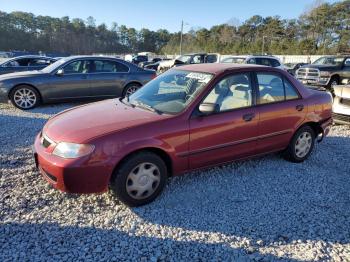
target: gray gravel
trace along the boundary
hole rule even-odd
[[[163,194],[153,203],[143,207],[130,209],[117,201],[108,193],[100,195],[70,195],[53,190],[39,175],[35,168],[31,153],[31,147],[34,137],[51,115],[74,105],[71,104],[45,106],[27,112],[19,111],[8,105],[0,104],[0,261],[75,260],[126,261],[252,261],[315,261],[350,261],[350,127],[335,126],[323,143],[319,144],[309,160],[301,164],[293,164],[285,161],[277,155],[271,155],[256,159],[224,166],[171,179]]]

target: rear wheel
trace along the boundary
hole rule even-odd
[[[284,157],[289,161],[297,163],[302,162],[309,157],[313,149],[315,140],[315,134],[313,130],[310,126],[304,126],[299,129],[294,135],[288,147],[284,153]]]
[[[129,96],[136,92],[141,86],[140,84],[134,83],[130,83],[132,84],[128,84],[124,89],[123,94],[124,98],[125,96]]]
[[[140,152],[129,157],[121,163],[120,167],[113,174],[110,187],[118,199],[129,206],[140,206],[148,203],[152,201],[160,194],[166,183],[167,179],[167,169],[163,160],[156,154],[149,152]]]
[[[21,85],[16,87],[11,91],[10,96],[11,103],[16,107],[20,109],[25,110],[31,109],[37,106],[40,102],[40,96],[37,90],[34,88],[30,86],[25,85]]]

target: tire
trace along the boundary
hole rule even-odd
[[[339,81],[338,77],[332,77],[329,82],[327,86],[327,88],[332,94],[334,98],[334,86],[339,84],[340,81]]]
[[[163,160],[156,154],[149,152],[140,152],[126,158],[114,172],[111,180],[110,187],[115,196],[122,202],[128,206],[133,207],[144,205],[153,201],[162,191],[167,181],[168,176],[167,173],[167,168]]]
[[[28,110],[33,108],[40,104],[40,95],[36,89],[30,86],[26,85],[20,85],[11,90],[9,97],[11,101],[12,104],[16,107],[22,110]]]
[[[142,85],[141,85],[137,83],[131,83],[129,84],[124,88],[123,93],[123,97],[132,95],[135,92],[139,89]]]
[[[284,153],[284,158],[289,161],[296,163],[298,163],[302,162],[308,158],[312,152],[313,148],[314,148],[315,138],[315,133],[313,129],[309,126],[304,126],[297,130],[296,132],[290,142],[290,143]],[[305,150],[302,149],[304,148]]]

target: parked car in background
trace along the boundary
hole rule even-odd
[[[153,58],[153,59],[149,61],[141,62],[139,64],[140,67],[144,68],[146,65],[153,64],[162,60],[162,58]]]
[[[301,67],[307,65],[307,63],[285,63],[284,65],[287,70],[291,75],[295,76],[297,70]]]
[[[331,91],[335,85],[339,85],[343,79],[347,79],[350,78],[350,55],[348,56],[325,56],[318,59],[311,64],[303,66],[297,70],[296,74],[296,78],[304,84],[320,86],[324,87]]]
[[[163,61],[168,61],[172,59],[165,58],[160,61],[146,65],[144,67],[145,69],[149,69],[153,70],[158,71],[159,64]]]
[[[123,60],[109,57],[95,56],[74,56],[72,57],[62,58],[44,69],[36,71],[13,73],[0,77],[0,100],[5,101],[11,100],[12,104],[21,109],[32,109],[40,103],[45,103],[74,100],[83,98],[87,99],[96,98],[100,99],[130,95],[143,85],[152,79],[156,76],[155,72],[150,70],[145,70]]]
[[[26,56],[21,56],[7,59],[0,62],[0,74],[5,74],[22,71],[40,70],[55,62],[56,62],[57,59],[49,57],[41,56],[35,56],[30,55]]]
[[[232,56],[221,59],[221,63],[245,64],[252,64],[268,66],[283,69],[285,69],[285,67],[282,63],[277,57],[264,55],[246,55],[242,56]]]
[[[333,109],[333,118],[335,123],[342,124],[350,125],[350,80],[345,82],[349,82],[349,84],[345,85],[339,85],[332,87],[334,88],[334,92]]]
[[[144,55],[136,55],[135,57],[134,55],[131,61],[133,63],[137,65],[138,65],[142,62],[147,62],[148,60],[148,56]]]
[[[220,55],[216,53],[191,53],[193,54],[188,54],[182,55],[174,59],[166,61],[161,61],[158,67],[158,73],[162,73],[173,67],[189,64],[213,63],[218,63],[220,60]]]
[[[332,97],[327,93],[307,89],[298,81],[285,71],[276,68],[248,65],[215,64],[196,64],[172,69],[160,75],[128,98],[103,101],[82,106],[59,114],[49,120],[36,138],[34,146],[35,152],[35,161],[43,177],[56,188],[67,192],[78,193],[88,193],[105,192],[110,187],[120,200],[130,206],[138,206],[148,203],[156,198],[165,186],[168,177],[182,174],[189,171],[273,152],[283,151],[286,159],[295,162],[301,162],[307,159],[313,150],[315,141],[327,135],[331,122]]]

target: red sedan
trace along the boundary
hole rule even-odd
[[[166,183],[168,177],[197,169],[274,152],[283,151],[286,159],[295,162],[302,162],[311,154],[316,139],[321,140],[328,132],[332,122],[331,113],[331,96],[327,93],[308,89],[283,70],[262,66],[218,64],[199,64],[179,67],[168,71],[147,84],[131,96],[120,99],[107,100],[82,106],[65,111],[50,119],[37,137],[34,145],[36,162],[42,174],[51,185],[63,191],[77,193],[91,193],[104,192],[110,187],[119,199],[128,205],[133,206],[143,205],[155,199]]]

